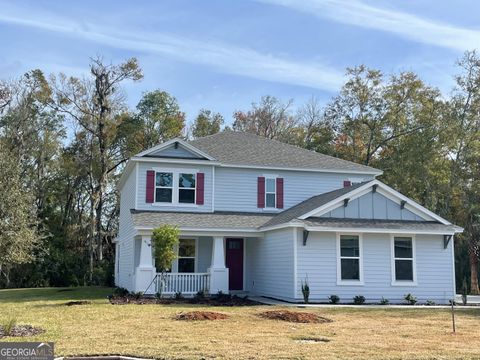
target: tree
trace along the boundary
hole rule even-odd
[[[59,80],[52,78],[52,85],[55,90],[53,107],[56,111],[68,115],[79,125],[80,129],[76,136],[85,146],[80,149],[86,161],[81,164],[87,168],[85,169],[89,180],[89,194],[90,206],[89,210],[90,226],[89,243],[90,271],[90,281],[92,279],[95,256],[100,262],[103,258],[103,245],[105,238],[102,226],[109,221],[104,219],[104,207],[111,179],[117,170],[127,159],[119,146],[118,131],[122,119],[121,114],[125,111],[124,98],[120,90],[120,85],[127,80],[137,81],[143,78],[142,72],[135,57],[117,65],[105,65],[100,58],[92,59],[90,67],[91,80],[72,77],[68,78],[64,74],[59,75]]]
[[[192,137],[197,138],[215,134],[219,132],[221,127],[224,123],[224,117],[219,113],[215,113],[209,110],[203,109],[202,108],[194,121],[192,128]]]
[[[182,135],[185,125],[185,114],[181,111],[176,98],[164,91],[156,90],[144,94],[137,106],[137,112],[136,116],[141,134],[141,148],[146,149],[155,146],[163,142]]]
[[[6,287],[8,287],[10,282],[9,273],[12,266],[26,263],[33,260],[33,252],[37,244],[39,244],[40,238],[36,228],[36,221],[35,210],[32,204],[33,196],[24,185],[18,160],[15,156],[4,144],[0,142],[0,251],[0,272],[5,278]]]
[[[154,255],[156,268],[161,272],[161,285],[164,281],[165,272],[171,269],[172,262],[176,259],[176,253],[173,248],[178,245],[179,231],[177,227],[169,225],[164,225],[154,229],[152,233],[152,242],[154,249]],[[160,296],[162,287],[160,286]]]
[[[233,116],[234,117],[233,130],[238,131],[248,132],[265,137],[265,138],[283,140],[288,139],[290,135],[290,131],[296,126],[296,118],[290,114],[290,108],[293,101],[291,100],[284,104],[278,99],[272,96],[263,96],[259,104],[252,102],[252,108],[247,111],[236,111]]]

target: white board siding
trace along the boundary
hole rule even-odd
[[[215,210],[222,211],[266,212],[277,211],[276,209],[261,209],[257,207],[257,181],[258,177],[267,175],[276,175],[284,179],[284,209],[291,207],[315,195],[342,188],[344,179],[351,179],[355,181],[366,181],[375,178],[369,175],[347,174],[322,173],[299,171],[280,171],[272,170],[225,168],[219,167],[215,169]]]
[[[163,163],[151,163],[139,163],[138,182],[138,192],[137,209],[140,210],[163,211],[175,211],[198,212],[212,212],[212,166],[196,165]],[[196,170],[205,174],[204,179],[204,205],[189,204],[167,205],[161,205],[158,203],[146,203],[146,174],[147,170],[160,169],[162,168],[169,169],[175,169]]]
[[[134,231],[130,210],[131,209],[135,208],[136,181],[135,168],[130,174],[125,183],[120,194],[120,212],[118,242],[118,252],[116,254],[116,263],[118,267],[118,278],[115,278],[115,283],[117,286],[133,290],[134,258]]]
[[[308,238],[307,245],[303,247],[301,237],[297,242],[297,300],[302,299],[300,284],[307,276],[310,288],[310,301],[316,301],[327,302],[329,296],[334,294],[339,296],[342,302],[352,302],[355,295],[364,295],[368,302],[377,302],[383,297],[394,303],[404,302],[403,298],[405,294],[410,293],[415,296],[421,303],[431,299],[437,303],[446,303],[454,297],[452,254],[452,240],[446,249],[443,248],[443,237],[436,235],[417,235],[415,240],[416,252],[416,264],[417,286],[392,286],[391,265],[391,239],[389,234],[363,234],[363,271],[364,286],[355,286],[337,285],[337,264],[336,233],[312,232]]]
[[[347,206],[345,207],[341,205],[337,208],[322,215],[321,217],[336,218],[354,218],[371,219],[394,220],[404,220],[423,221],[424,219],[417,215],[406,209],[401,209],[400,205],[378,193],[370,192],[362,196],[349,202]]]
[[[246,290],[253,294],[278,298],[280,299],[293,300],[294,269],[293,246],[293,233],[292,229],[283,229],[281,230],[271,231],[266,233],[264,238],[248,238],[246,242]]]

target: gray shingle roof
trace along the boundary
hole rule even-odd
[[[271,219],[263,225],[263,227],[272,226],[281,224],[289,222],[315,209],[328,203],[333,200],[354,190],[368,183],[369,182],[362,182],[364,183],[359,183],[352,186],[339,189],[318,195],[312,197],[280,213]]]
[[[308,150],[298,147],[245,132],[224,131],[210,136],[200,138],[189,142],[193,146],[210,155],[219,161],[227,164],[269,167],[281,167],[305,169],[356,171],[371,173],[381,173],[381,171],[373,168]]]
[[[208,229],[212,228],[225,229],[249,229],[254,230],[272,218],[273,214],[259,214],[251,213],[229,212],[201,213],[179,212],[140,211],[136,210],[131,210],[132,219],[135,227],[140,227],[155,228],[165,224],[176,225],[182,228],[203,228]]]
[[[452,233],[462,229],[454,225],[445,225],[437,222],[429,221],[417,221],[395,220],[382,220],[360,219],[327,218],[311,217],[303,221],[304,225],[327,228],[346,228],[344,229],[358,228],[394,230],[399,230],[429,232],[427,231],[438,232]]]

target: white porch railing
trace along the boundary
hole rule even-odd
[[[210,273],[165,273],[165,274],[157,273],[155,284],[155,289],[156,293],[160,292],[166,295],[178,293],[182,293],[184,295],[193,295],[200,291],[209,292]]]

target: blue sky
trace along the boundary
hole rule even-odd
[[[299,106],[313,95],[325,103],[337,93],[343,81],[345,67],[363,64],[380,69],[387,73],[408,70],[414,70],[426,81],[448,94],[453,84],[454,62],[467,50],[480,48],[480,2],[460,0],[452,1],[410,0],[394,1],[340,0],[270,0],[242,1],[238,0],[114,1],[4,1],[0,0],[0,29],[2,50],[0,54],[0,79],[14,78],[33,68],[40,68],[46,73],[61,73],[79,76],[86,73],[90,56],[102,55],[105,61],[116,63],[133,56],[138,58],[145,75],[143,82],[125,85],[128,103],[134,107],[145,90],[163,89],[175,96],[191,121],[201,107],[221,112],[229,124],[235,110],[249,109],[251,103],[267,93],[283,100],[294,99],[294,106]]]

